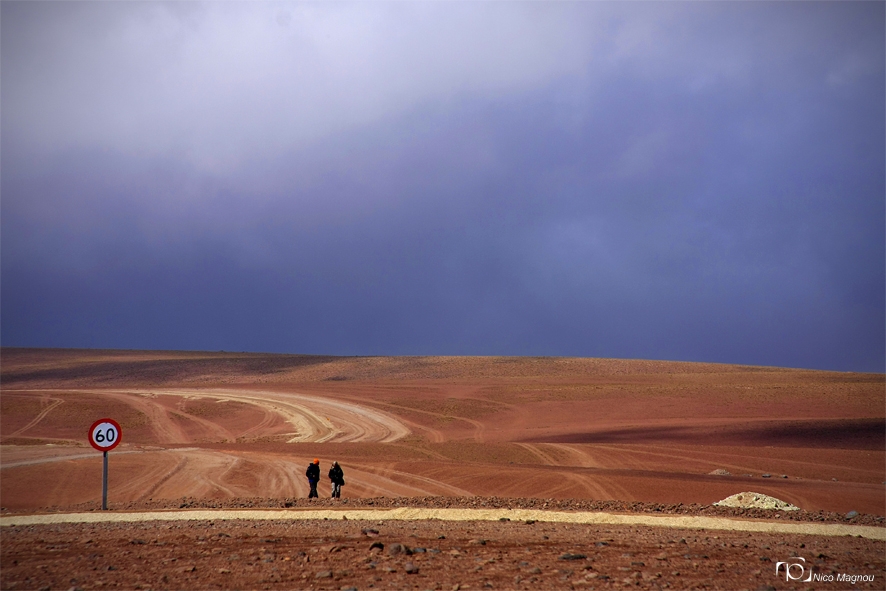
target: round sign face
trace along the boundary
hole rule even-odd
[[[104,452],[109,451],[114,448],[120,443],[122,432],[118,423],[112,419],[106,418],[97,421],[89,428],[89,440],[91,445],[96,449]]]

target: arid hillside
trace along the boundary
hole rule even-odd
[[[305,466],[314,457],[321,459],[321,496],[330,494],[325,473],[333,459],[345,469],[344,497],[484,496],[709,504],[741,491],[760,491],[809,510],[886,514],[886,392],[883,375],[654,361],[558,358],[456,357],[346,357],[229,353],[12,349],[0,351],[0,502],[8,511],[97,501],[101,492],[101,455],[86,442],[87,429],[98,418],[111,417],[123,427],[122,444],[110,453],[109,501],[125,502],[183,498],[306,497]]]

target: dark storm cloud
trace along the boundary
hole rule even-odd
[[[2,8],[2,339],[4,345],[233,349],[354,354],[517,354],[640,357],[882,371],[884,362],[884,217],[884,12],[882,4],[757,3],[675,4],[173,4],[3,3]]]

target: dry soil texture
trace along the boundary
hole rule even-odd
[[[310,520],[251,521],[219,520],[109,524],[73,524],[3,527],[1,586],[5,589],[266,589],[270,590],[413,589],[765,589],[770,588],[883,589],[885,542],[847,536],[793,535],[646,527],[552,523],[527,521],[485,522]],[[812,573],[825,581],[810,585],[787,580],[781,562],[793,565],[791,574],[802,581]],[[840,577],[856,577],[854,586]]]
[[[296,499],[308,495],[303,469],[314,456],[322,460],[321,496],[330,494],[325,472],[333,459],[345,467],[345,499],[491,497],[705,506],[739,492],[755,491],[798,505],[807,519],[860,512],[856,520],[874,524],[886,511],[886,392],[883,375],[669,362],[558,358],[334,357],[224,353],[3,349],[0,355],[0,502],[4,514],[95,506],[101,495],[102,456],[88,445],[85,432],[96,418],[111,417],[123,426],[122,444],[110,453],[109,497],[112,506],[145,506],[252,498]],[[206,543],[209,560],[228,558],[230,540],[243,540],[243,568],[200,563],[222,578],[194,579],[194,586],[346,588],[351,580],[340,573],[360,569],[354,587],[435,587],[421,575],[436,572],[436,585],[513,586],[619,585],[629,578],[646,585],[696,587],[699,581],[733,581],[720,587],[779,583],[764,572],[775,568],[739,543],[744,534],[722,541],[692,533],[706,549],[670,556],[671,545],[690,534],[613,527],[555,525],[541,547],[528,545],[539,528],[513,524],[485,524],[501,530],[500,554],[481,544],[471,556],[466,532],[431,545],[433,524],[415,525],[423,546],[441,551],[409,555],[419,573],[406,573],[404,556],[382,553],[374,566],[359,529],[323,533],[324,523],[279,526],[249,542],[244,523],[216,532],[207,524],[158,527],[155,535],[130,533],[143,525],[118,525],[127,551],[159,569],[160,560],[187,560],[198,546],[187,536]],[[37,579],[10,575],[21,562],[21,539],[44,545],[48,558],[30,567],[49,571],[84,552],[86,535],[70,533],[99,526],[58,525],[3,529],[2,587],[37,585]],[[118,579],[121,569],[79,584],[188,588],[195,571],[176,570],[167,564],[162,576]],[[587,569],[597,558],[568,561],[541,552],[545,541],[555,552],[608,535],[618,553],[595,549],[610,570]],[[882,588],[882,543],[845,550],[862,562],[837,559],[821,568],[855,568],[879,576],[874,588]],[[753,549],[768,545],[771,561],[787,560],[791,551],[815,561],[798,537],[783,547],[754,533]],[[306,561],[321,544],[348,546],[347,536],[356,536],[352,549],[322,553],[332,577],[319,577]],[[466,565],[481,569],[462,581],[443,575],[446,565]],[[269,563],[254,553],[275,546],[258,538],[286,540]],[[724,573],[747,570],[755,559],[756,578],[729,578]],[[740,549],[718,560],[711,544]],[[411,544],[405,529],[384,542]],[[82,555],[111,556],[105,547]],[[48,552],[60,544],[70,544],[70,551]],[[236,577],[257,573],[244,584]],[[641,561],[623,556],[642,553]]]

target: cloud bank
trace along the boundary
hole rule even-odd
[[[886,194],[884,6],[877,3],[81,3],[2,3],[0,246],[2,345],[246,350],[346,354],[506,354],[658,358],[884,372]]]

